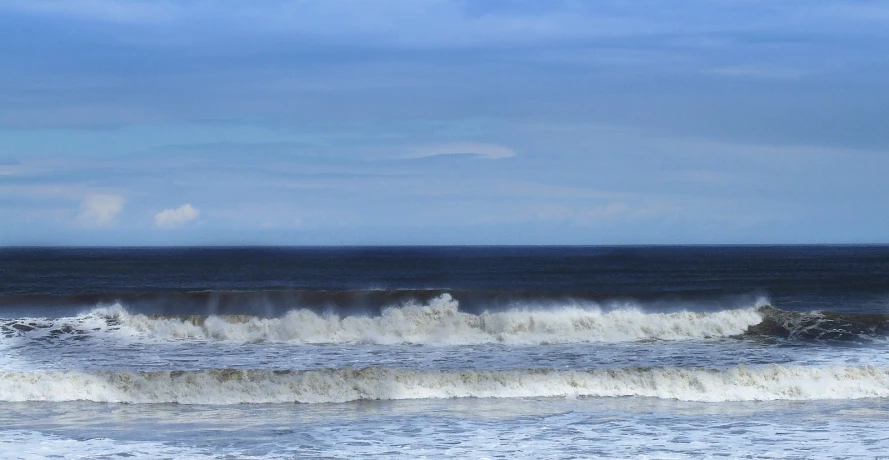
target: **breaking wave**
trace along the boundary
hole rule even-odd
[[[464,311],[456,299],[445,293],[424,302],[408,301],[401,305],[382,308],[379,314],[362,313],[350,314],[322,313],[312,309],[296,309],[274,318],[248,315],[150,315],[133,312],[119,304],[96,308],[78,317],[51,319],[27,318],[0,320],[0,336],[26,336],[48,340],[59,338],[87,340],[101,333],[122,334],[143,339],[225,341],[239,343],[272,342],[303,344],[384,344],[453,345],[496,344],[519,345],[660,340],[665,341],[720,338],[741,336],[802,341],[865,343],[889,338],[889,315],[822,312],[796,312],[777,309],[760,300],[750,307],[706,312],[679,311],[669,312],[647,312],[632,304],[604,309],[590,303],[567,302],[559,305],[541,304],[477,313]]]
[[[362,400],[437,399],[444,398],[581,397],[648,397],[702,402],[882,398],[889,397],[889,369],[868,366],[856,367],[813,367],[768,365],[760,367],[735,367],[721,370],[698,368],[624,368],[581,371],[535,370],[484,371],[480,370],[450,371],[417,370],[371,367],[361,369],[285,370],[232,370],[129,372],[101,371],[0,372],[0,401],[61,401],[84,400],[99,402],[206,404],[275,403],[335,403]]]
[[[477,313],[492,310],[502,310],[524,305],[606,304],[622,299],[634,299],[656,307],[660,305],[674,306],[678,303],[687,303],[711,311],[729,308],[741,304],[752,303],[758,296],[750,293],[713,296],[712,293],[685,290],[675,297],[642,293],[630,294],[618,292],[554,292],[548,291],[439,289],[423,289],[298,290],[291,289],[271,290],[214,290],[175,292],[127,292],[119,293],[60,295],[25,294],[17,295],[0,295],[0,310],[13,309],[26,310],[33,307],[51,307],[57,309],[80,309],[100,305],[124,304],[129,311],[150,314],[173,315],[246,315],[262,317],[277,317],[297,308],[319,311],[332,311],[346,315],[365,313],[378,314],[387,307],[412,303],[427,304],[446,294],[459,302],[462,311]]]
[[[411,302],[401,306],[384,308],[379,315],[348,315],[322,314],[306,309],[293,310],[278,318],[264,318],[252,316],[165,316],[132,314],[119,305],[96,309],[71,321],[40,322],[36,321],[3,324],[3,332],[10,334],[46,330],[46,334],[79,336],[103,329],[128,332],[165,340],[197,339],[241,342],[281,342],[315,344],[339,344],[346,343],[456,345],[497,343],[521,345],[532,344],[704,339],[740,335],[763,320],[756,307],[712,312],[698,312],[648,313],[632,307],[611,310],[573,305],[560,307],[515,309],[477,314],[461,311],[457,301],[447,294],[443,294],[424,304]]]

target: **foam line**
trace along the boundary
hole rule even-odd
[[[551,370],[459,371],[419,370],[373,367],[358,369],[333,369],[290,371],[225,369],[198,371],[98,371],[0,372],[0,401],[61,401],[84,400],[101,402],[207,404],[276,403],[334,403],[361,400],[387,400],[443,398],[584,397],[609,397],[632,396],[708,402],[776,400],[800,400],[878,398],[889,397],[889,369],[868,366],[856,367],[815,367],[770,365],[758,367],[735,367],[721,370],[698,368],[626,368],[573,371]]]

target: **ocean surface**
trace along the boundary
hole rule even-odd
[[[531,458],[889,458],[889,246],[633,247],[125,248],[0,248],[0,458]]]

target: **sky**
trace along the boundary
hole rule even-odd
[[[0,245],[128,245],[713,244],[889,243],[889,1],[733,0],[313,0],[0,0]]]

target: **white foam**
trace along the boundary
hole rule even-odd
[[[136,441],[119,441],[106,438],[75,439],[52,435],[34,431],[14,430],[16,431],[0,431],[0,458],[12,460],[36,460],[50,458],[101,458],[124,457],[151,458],[178,458],[215,457],[212,453],[186,447],[171,446],[156,442]]]
[[[455,371],[418,370],[372,367],[361,369],[329,369],[300,371],[234,370],[131,372],[97,371],[0,372],[0,401],[62,401],[83,400],[103,402],[208,404],[275,403],[293,402],[308,403],[344,402],[358,400],[385,400],[474,397],[482,398],[541,397],[604,397],[635,396],[707,402],[775,400],[853,399],[873,397],[889,397],[889,369],[869,366],[855,367],[839,366],[819,367],[767,365],[759,367],[735,367],[721,370],[694,368],[624,368],[581,371],[538,370],[481,371],[477,370]]]
[[[547,308],[522,308],[476,315],[459,311],[457,302],[447,293],[426,304],[412,304],[384,309],[380,316],[353,316],[321,315],[306,309],[294,310],[279,318],[209,316],[204,318],[162,318],[130,313],[120,306],[95,310],[90,314],[115,317],[129,330],[159,338],[181,339],[225,340],[239,342],[346,343],[458,345],[494,343],[513,344],[527,344],[636,341],[641,340],[682,340],[732,336],[744,333],[748,327],[763,321],[756,307],[710,312],[646,313],[637,308],[629,307],[606,311],[597,307],[573,305]]]

